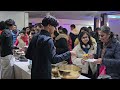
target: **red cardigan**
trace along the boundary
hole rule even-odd
[[[26,44],[28,47],[29,40],[28,42],[29,38],[28,35],[23,36],[25,37],[21,37],[21,38]],[[14,45],[17,46],[19,43],[18,39],[17,39]]]

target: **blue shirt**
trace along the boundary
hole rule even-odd
[[[11,31],[13,38],[13,46],[14,44],[15,43],[17,38],[17,34],[16,34]]]

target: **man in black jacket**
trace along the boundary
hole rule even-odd
[[[40,33],[35,35],[32,39],[27,50],[26,54],[26,58],[31,59],[29,60],[33,60],[32,61],[31,78],[34,79],[51,79],[51,63],[54,64],[62,61],[65,60],[69,59],[71,56],[72,55],[76,55],[75,52],[71,51],[69,51],[59,55],[56,54],[56,50],[54,45],[53,40],[51,37],[51,34],[54,33],[55,27],[58,26],[58,23],[56,19],[52,16],[49,15],[47,16],[42,20],[42,24],[44,27],[44,28]]]
[[[1,22],[7,27],[3,28],[3,31],[1,35],[1,69],[2,67],[1,74],[1,78],[4,79],[13,79],[14,78],[13,67],[13,57],[14,59],[13,55],[13,51],[12,53],[13,47],[13,39],[12,34],[10,30],[11,27],[15,24],[14,20],[10,19],[6,20],[5,22]]]

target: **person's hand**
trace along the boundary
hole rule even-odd
[[[85,60],[81,59],[81,62],[83,65],[87,62]]]
[[[95,62],[94,60],[94,63],[99,64],[103,63],[102,62],[102,58],[98,58]]]
[[[75,51],[71,51],[70,50],[71,56],[75,56],[76,58],[77,55]]]
[[[84,54],[82,57],[83,60],[87,60],[89,58],[89,54]]]
[[[94,58],[94,55],[93,54],[89,54],[89,58],[92,59]]]
[[[20,51],[24,51],[24,48],[19,48]]]
[[[55,49],[56,51],[56,47],[54,47]]]

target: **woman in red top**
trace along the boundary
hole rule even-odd
[[[20,48],[24,48],[24,46],[28,46],[29,40],[28,36],[27,36],[25,31],[22,30],[20,33],[20,34],[17,38],[16,42],[15,42],[14,46],[16,46]]]

